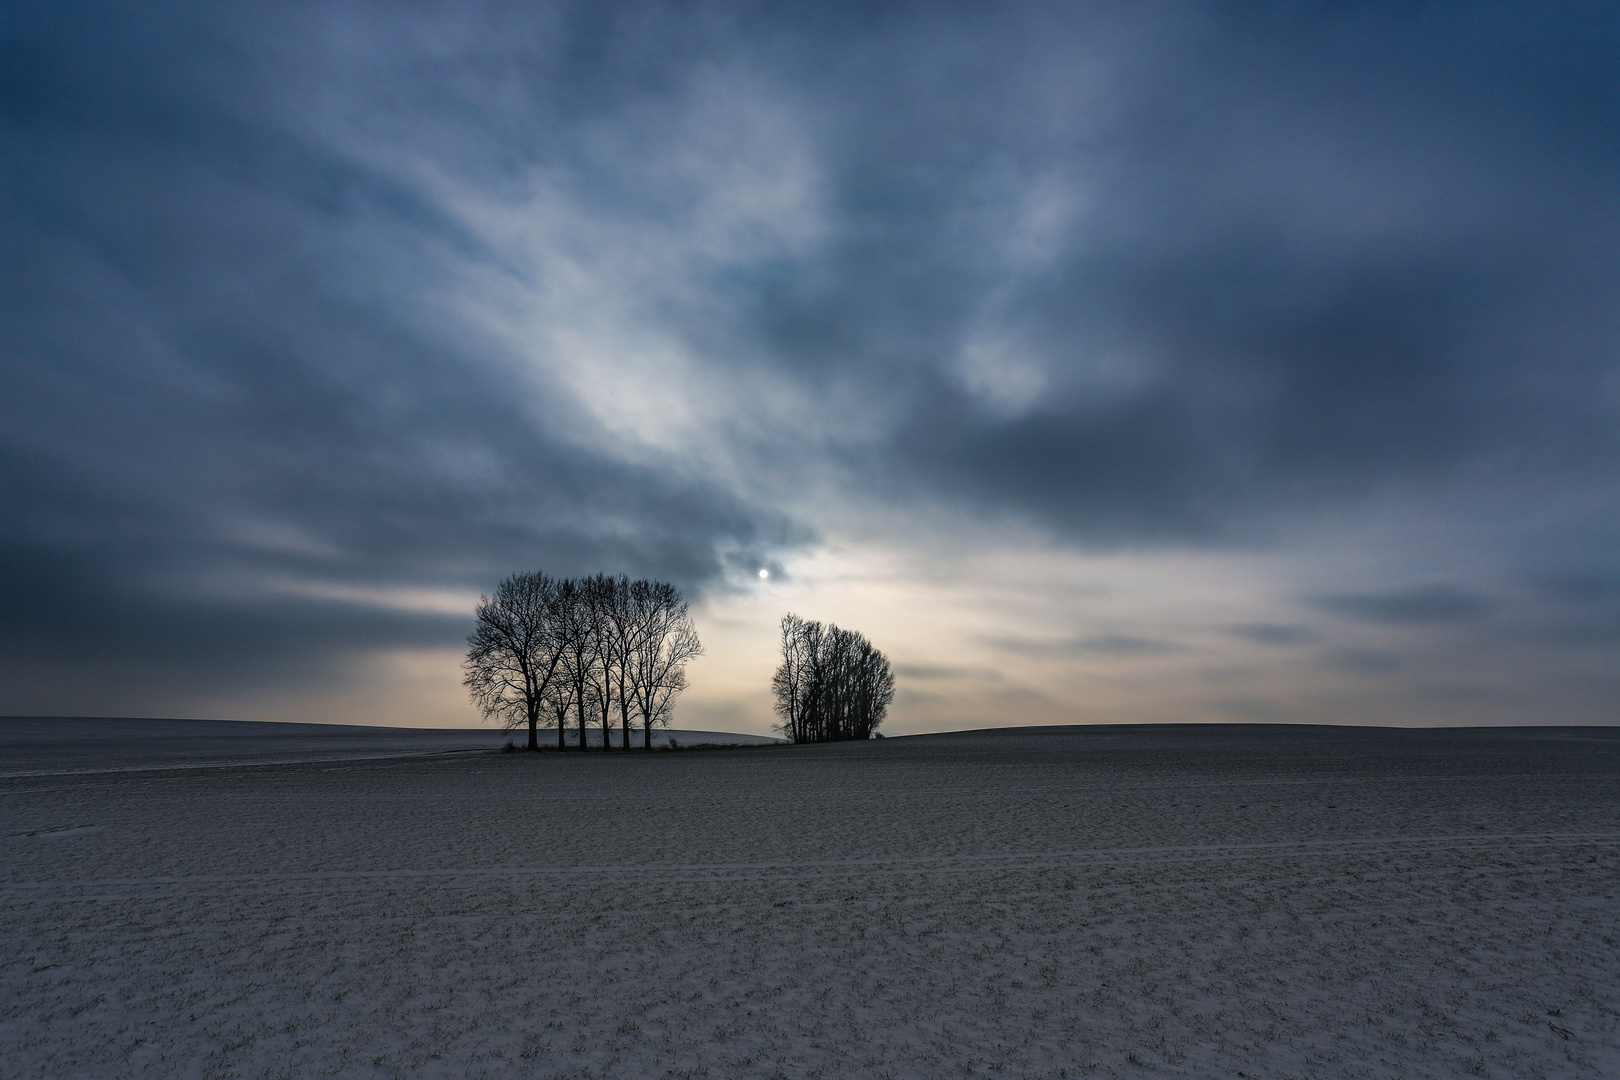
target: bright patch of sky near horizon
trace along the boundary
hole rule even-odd
[[[786,609],[862,630],[897,662],[893,732],[1024,723],[1243,720],[1406,724],[1613,722],[1620,693],[1620,397],[1616,25],[1600,6],[1529,14],[1508,6],[1236,11],[1217,5],[823,8],[518,5],[396,9],[348,5],[39,12],[0,28],[4,368],[0,370],[0,712],[199,715],[425,725],[473,722],[458,681],[459,644],[477,596],[515,568],[665,576],[689,591],[706,645],[676,724],[764,732],[779,618]]]

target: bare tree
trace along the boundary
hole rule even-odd
[[[651,728],[669,721],[675,699],[687,686],[685,665],[704,651],[691,618],[688,605],[677,588],[668,583],[640,580],[631,584],[629,592],[630,623],[633,628],[627,655],[628,687],[642,724],[644,749],[651,749]],[[627,743],[629,728],[626,718],[625,729]]]
[[[881,723],[894,696],[894,677],[888,659],[861,634],[790,614],[781,621],[783,659],[773,678],[776,712],[782,720],[779,730],[792,742],[816,742],[871,738]]]
[[[559,583],[558,625],[561,657],[560,665],[577,718],[580,750],[588,749],[587,723],[589,705],[593,702],[597,670],[600,663],[600,639],[595,592],[585,583],[570,578]]]
[[[574,704],[574,689],[565,672],[559,670],[559,675],[553,684],[552,691],[546,699],[544,714],[548,721],[547,726],[554,726],[557,730],[557,749],[566,750],[566,731],[567,719]]]
[[[602,612],[603,634],[604,678],[610,689],[603,699],[611,698],[616,707],[621,733],[621,748],[628,752],[631,748],[631,717],[635,704],[636,667],[634,658],[648,628],[646,613],[637,602],[638,591],[643,592],[653,583],[639,580],[633,583],[622,574],[603,583],[604,606]],[[604,713],[604,745],[607,744],[607,717]]]
[[[630,669],[629,656],[638,627],[631,599],[631,581],[624,575],[610,576],[598,574],[583,583],[593,594],[598,631],[598,662],[593,693],[599,707],[604,749],[610,748],[615,706],[623,726],[623,748],[629,750]]]
[[[789,740],[796,743],[810,741],[804,723],[809,684],[809,669],[814,653],[809,625],[803,618],[789,612],[781,622],[782,662],[773,676],[773,689],[776,699],[776,711],[783,721],[781,729]],[[819,634],[819,624],[815,624],[815,633]]]
[[[590,720],[599,719],[604,750],[610,748],[615,717],[621,730],[623,749],[630,749],[632,714],[642,720],[644,748],[651,749],[650,728],[669,719],[675,697],[686,687],[685,664],[702,651],[687,605],[673,584],[600,574],[580,579],[552,579],[540,573],[519,573],[500,583],[494,599],[481,598],[467,659],[465,683],[487,717],[500,717],[509,729],[527,723],[529,749],[537,749],[540,722],[556,725],[559,749],[567,748],[567,725],[571,711],[577,722],[579,747],[587,749]]]
[[[519,572],[498,583],[494,597],[481,597],[475,612],[476,625],[468,637],[469,651],[464,664],[464,684],[486,718],[500,719],[507,730],[527,725],[528,749],[538,750],[538,726],[559,673],[562,656],[557,629],[559,582],[540,572]]]

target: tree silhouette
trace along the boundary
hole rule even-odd
[[[678,589],[667,583],[642,580],[630,585],[629,604],[634,628],[626,658],[631,700],[642,722],[644,748],[650,748],[652,727],[668,722],[674,699],[687,685],[685,665],[703,651],[686,602]],[[628,746],[629,726],[626,716],[625,733]]]
[[[793,743],[869,739],[881,723],[894,696],[894,677],[888,659],[859,633],[789,614],[781,622],[782,661],[773,677],[775,709],[782,722],[778,729]]]
[[[559,583],[540,572],[517,572],[498,584],[494,597],[481,597],[475,612],[476,626],[468,637],[469,653],[464,665],[464,681],[474,701],[487,718],[500,719],[508,730],[526,724],[529,750],[538,749],[538,727],[558,675],[562,652],[558,635]]]
[[[528,726],[528,749],[538,749],[538,726],[556,726],[559,750],[567,747],[566,727],[571,714],[577,722],[579,747],[588,748],[588,725],[593,718],[600,721],[603,749],[609,748],[615,717],[620,725],[623,749],[630,749],[632,717],[641,720],[644,748],[651,749],[651,728],[668,721],[675,697],[686,687],[685,664],[703,651],[681,591],[669,583],[600,574],[580,579],[554,579],[536,571],[513,574],[499,584],[494,598],[481,597],[464,667],[464,684],[486,717],[498,718],[509,728]]]

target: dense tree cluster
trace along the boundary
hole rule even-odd
[[[781,733],[794,743],[835,741],[872,738],[894,696],[894,678],[888,658],[859,633],[788,614],[781,622],[783,660],[772,679]]]
[[[603,749],[609,748],[615,721],[623,729],[622,748],[629,749],[633,722],[641,727],[643,747],[650,748],[652,727],[668,721],[676,695],[686,687],[685,664],[703,651],[681,592],[668,583],[600,574],[580,579],[555,579],[538,572],[520,572],[501,581],[493,597],[481,597],[464,667],[464,684],[486,717],[502,720],[508,729],[527,727],[529,750],[538,749],[538,727],[556,727],[559,749],[565,748],[568,716],[576,717],[580,749],[587,748],[587,724],[600,723]]]

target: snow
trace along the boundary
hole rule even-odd
[[[0,778],[73,772],[121,772],[160,769],[186,769],[417,756],[495,749],[510,741],[523,745],[527,732],[504,733],[496,728],[397,728],[220,720],[52,717],[0,717]],[[666,746],[672,739],[680,746],[773,744],[782,740],[753,735],[678,729],[653,732],[654,746]],[[555,746],[556,728],[540,730],[542,746]],[[587,730],[589,745],[601,746],[601,730]],[[577,747],[577,734],[570,729],[567,738]],[[640,731],[633,732],[632,744],[639,747]]]
[[[292,732],[275,752],[221,738],[212,752],[155,728],[156,759],[132,757],[133,736],[67,760],[46,734],[14,737],[0,721],[0,1056],[6,1076],[940,1077],[944,1076],[1597,1077],[1620,1075],[1620,735],[1615,729],[1378,730],[1265,727],[1025,729],[810,747],[760,747],[673,754],[500,754],[456,742],[501,737],[377,734],[369,757],[355,729]]]

